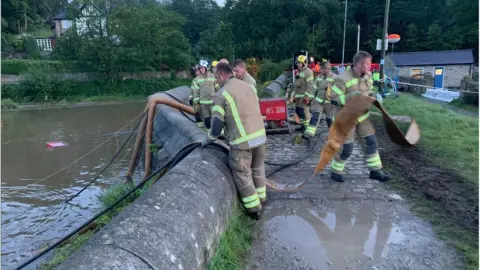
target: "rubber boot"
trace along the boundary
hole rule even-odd
[[[312,137],[308,134],[304,132],[301,137],[303,139],[307,141],[309,141],[311,138]]]
[[[330,128],[332,124],[332,119],[330,118],[326,118],[326,120],[328,128]]]
[[[332,172],[331,175],[332,180],[336,181],[337,182],[344,182],[345,180],[343,175]]]
[[[253,220],[260,220],[261,216],[261,212],[255,212],[249,213],[247,212],[248,217],[249,217]]]
[[[370,171],[370,175],[369,178],[372,179],[377,180],[381,182],[386,182],[390,180],[390,176],[386,174],[381,170],[376,170],[374,171]]]

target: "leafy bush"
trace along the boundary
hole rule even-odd
[[[286,60],[282,61],[279,63],[275,63],[269,60],[265,60],[261,65],[260,67],[258,79],[262,82],[270,81],[275,79],[283,73],[286,67],[287,68],[291,64],[291,60]]]
[[[58,73],[55,73],[55,68],[46,66],[40,68],[30,66],[24,80],[20,83],[19,92],[17,98],[23,102],[29,102],[52,101],[60,100],[67,96],[71,95],[76,82],[62,79]]]
[[[70,69],[70,65],[68,65],[60,61],[40,60],[13,59],[7,59],[1,61],[1,74],[12,74],[16,75],[20,74],[25,73],[30,69],[28,68],[35,69],[39,69],[48,68],[56,72],[60,70],[64,71],[66,69]]]
[[[28,55],[29,58],[34,59],[38,59],[40,58],[40,54],[38,50],[37,43],[37,41],[32,37],[27,37],[25,40],[24,47],[25,45],[25,51]]]

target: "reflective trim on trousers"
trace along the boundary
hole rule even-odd
[[[257,193],[254,193],[256,194],[246,197],[242,198],[243,203],[246,209],[247,208],[253,208],[259,205],[260,203],[259,197]]]
[[[308,126],[305,131],[305,133],[313,137],[315,135],[316,131],[317,128],[312,126]]]
[[[256,192],[257,192],[259,200],[260,199],[265,199],[266,197],[266,186],[262,187],[256,188]]]
[[[340,161],[335,158],[332,161],[331,167],[333,171],[338,172],[343,172],[345,168],[345,162]]]

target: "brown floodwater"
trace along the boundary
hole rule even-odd
[[[96,176],[99,171],[108,163],[131,133],[138,119],[114,136],[112,135],[140,114],[145,104],[140,102],[84,107],[2,112],[1,154],[1,232],[2,268],[11,269],[32,256],[40,249],[55,242],[89,219],[103,207],[98,198],[106,188],[114,184],[123,183],[128,164],[135,134],[116,160],[95,183],[68,204],[63,202],[77,192]],[[69,146],[48,151],[46,142],[56,140],[65,141]],[[68,168],[50,177],[46,177],[77,160],[112,136],[106,143]]]

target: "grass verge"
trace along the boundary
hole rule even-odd
[[[103,227],[110,222],[113,217],[114,217],[137,198],[151,185],[156,177],[154,177],[150,180],[141,188],[137,190],[129,196],[118,205],[95,221],[96,226],[91,230],[89,230],[82,234],[77,234],[73,236],[58,248],[54,249],[52,256],[48,261],[40,265],[37,269],[44,270],[48,270],[53,269],[74,253],[79,248],[98,231]],[[133,186],[128,184],[119,184],[111,187],[103,194],[99,198],[105,208],[106,208],[112,205],[133,188]]]
[[[450,110],[443,107],[439,104],[433,104],[422,99],[424,98],[402,93],[398,98],[386,99],[383,105],[391,115],[405,115],[413,117],[419,125],[421,132],[421,139],[418,145],[424,149],[429,159],[447,168],[453,168],[471,184],[474,188],[478,189],[478,175],[479,153],[478,149],[479,137],[479,124],[477,119]]]
[[[402,181],[400,172],[396,171],[392,166],[389,166],[388,162],[384,162],[387,168],[386,171],[392,176],[393,180],[388,182],[389,186],[395,189],[403,191],[403,196],[407,197],[412,204],[411,210],[418,216],[430,223],[438,237],[457,249],[464,257],[465,268],[468,270],[478,270],[479,262],[478,235],[477,233],[460,226],[457,220],[452,220],[452,216],[448,215],[443,207],[435,201],[432,201],[425,198],[417,193],[412,192],[412,187],[406,184],[408,181]]]
[[[218,247],[214,256],[209,263],[207,267],[208,270],[232,270],[245,269],[246,264],[253,240],[253,229],[255,225],[255,222],[246,216],[243,210],[239,206],[235,208],[233,213],[229,220],[228,227],[220,239]]]

